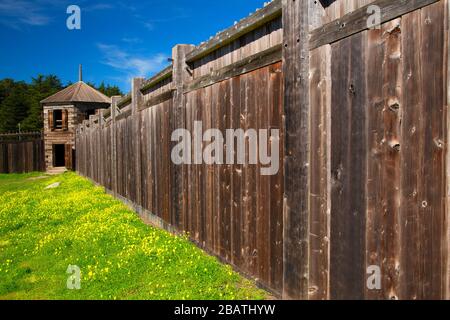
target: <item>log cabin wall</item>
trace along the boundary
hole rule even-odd
[[[114,97],[112,108],[76,127],[77,170],[134,208],[145,221],[174,232],[187,232],[193,241],[281,297],[291,299],[449,299],[449,232],[448,209],[449,190],[448,119],[448,0],[386,1],[305,1],[277,0],[199,46],[178,45],[173,49],[173,64],[148,80],[134,79],[132,92],[124,97]],[[171,141],[172,132],[180,127],[193,131],[195,121],[202,121],[203,129],[280,129],[280,171],[274,176],[261,176],[258,165],[204,164],[176,165],[171,162],[171,151],[177,143]],[[369,30],[367,22],[372,13],[368,5],[376,5],[381,13],[380,28]]]
[[[60,105],[58,106],[44,106],[43,110],[44,122],[44,134],[45,156],[46,168],[50,169],[54,167],[54,145],[65,145],[65,155],[64,155],[66,167],[70,169],[72,160],[72,148],[75,143],[75,128],[78,123],[79,113],[78,109],[73,105]],[[62,118],[62,124],[61,128],[54,128],[52,114],[56,110],[61,110],[63,115]]]

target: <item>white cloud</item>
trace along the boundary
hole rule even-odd
[[[114,7],[113,5],[106,3],[97,3],[99,4],[95,4],[84,7],[82,7],[82,11],[90,12],[94,11],[105,10],[113,9]]]
[[[152,73],[159,71],[165,67],[168,63],[167,56],[163,54],[158,54],[144,58],[142,55],[136,55],[122,49],[115,45],[112,45],[99,43],[97,45],[103,56],[102,63],[124,73],[129,77],[147,77]]]
[[[40,1],[36,2],[24,0],[2,0],[0,3],[0,14],[1,20],[3,25],[9,26],[13,28],[18,28],[22,25],[38,26],[42,26],[46,25],[50,23],[52,19],[46,14],[45,14]]]
[[[68,0],[0,0],[0,23],[15,29],[19,29],[23,26],[45,26],[49,24],[53,21],[53,16],[56,9],[65,14],[65,9],[74,1]],[[106,3],[96,3],[92,4],[84,0],[78,0],[78,4],[81,8],[82,12],[84,11],[88,12],[111,9],[115,7],[113,5]]]
[[[125,37],[120,40],[126,43],[134,44],[138,44],[143,42],[142,39],[135,37]]]
[[[150,22],[143,22],[143,26],[149,31],[153,31],[155,28],[154,24]]]

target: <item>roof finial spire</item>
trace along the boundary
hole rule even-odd
[[[79,67],[79,80],[80,82],[83,81],[82,76],[82,64],[80,64]]]

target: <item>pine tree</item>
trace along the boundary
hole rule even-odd
[[[30,100],[27,94],[27,84],[23,82],[16,82],[1,103],[3,105],[0,109],[0,131],[5,132],[17,131],[19,128],[18,126],[28,115],[29,110],[31,106]]]

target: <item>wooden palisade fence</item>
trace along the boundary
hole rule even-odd
[[[198,47],[179,45],[173,49],[173,64],[149,80],[134,79],[132,92],[127,96],[113,98],[112,107],[78,126],[76,140],[78,170],[135,208],[146,221],[175,232],[187,231],[196,243],[284,298],[305,299],[449,299],[449,243],[448,196],[450,191],[448,109],[448,0],[372,1],[365,0],[321,1],[276,0]],[[172,132],[180,127],[192,131],[195,120],[203,121],[204,129],[281,129],[280,172],[273,176],[260,176],[260,165],[176,165],[171,162]],[[373,5],[380,10],[381,28],[369,30],[367,22],[373,11]],[[380,270],[381,286],[376,288],[366,285],[374,270]]]
[[[35,171],[45,171],[43,138],[41,132],[27,132],[25,133],[18,133],[0,134],[0,173],[23,173]]]

